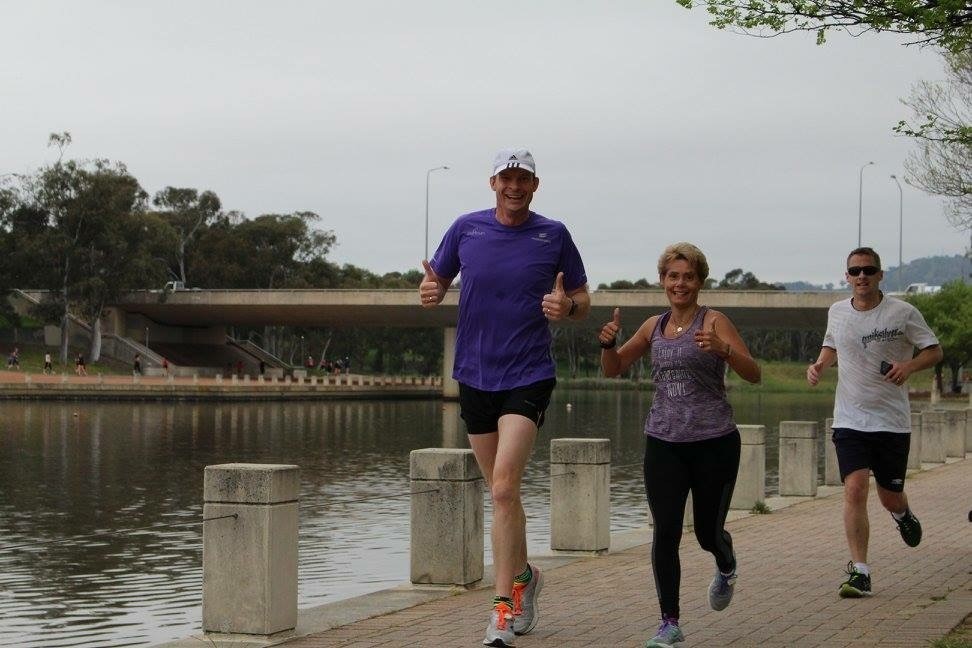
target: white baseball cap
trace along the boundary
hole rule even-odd
[[[525,148],[520,147],[518,148],[505,148],[500,150],[496,155],[493,162],[493,176],[505,169],[516,168],[522,168],[536,175],[536,165],[532,154]]]

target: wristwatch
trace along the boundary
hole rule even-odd
[[[577,308],[577,302],[571,298],[569,296],[570,302],[571,300],[571,305],[568,311],[567,316],[569,317],[573,316]]]

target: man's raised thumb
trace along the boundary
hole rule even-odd
[[[563,280],[564,280],[564,272],[558,272],[555,280],[554,291],[565,292]]]
[[[613,314],[613,323],[620,328],[621,323],[620,312],[620,307],[615,307]]]

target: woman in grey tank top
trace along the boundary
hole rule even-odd
[[[698,304],[698,298],[709,272],[704,253],[691,243],[677,243],[666,248],[658,262],[659,279],[670,305],[670,310],[648,319],[619,349],[616,344],[621,325],[620,309],[615,309],[613,320],[604,325],[599,335],[602,367],[606,376],[613,377],[625,372],[634,362],[650,351],[654,397],[645,425],[646,443],[644,471],[647,498],[653,519],[652,565],[662,618],[658,631],[646,644],[646,648],[665,648],[682,643],[684,636],[679,624],[680,563],[678,553],[686,501],[690,491],[693,496],[694,532],[701,547],[715,556],[716,572],[709,589],[709,603],[714,610],[724,610],[731,600],[736,580],[736,560],[731,537],[724,527],[739,464],[739,436],[726,395],[724,380],[726,365],[748,382],[758,383],[761,371],[731,321],[723,314]]]

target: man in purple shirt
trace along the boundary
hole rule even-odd
[[[462,275],[453,376],[460,384],[460,407],[474,454],[490,489],[494,512],[491,533],[495,573],[495,596],[484,645],[510,648],[516,635],[530,633],[537,621],[537,596],[543,584],[540,570],[526,561],[526,521],[520,495],[521,480],[555,383],[555,365],[550,352],[551,336],[548,321],[585,318],[591,306],[586,274],[579,254],[565,226],[528,209],[539,184],[534,158],[526,148],[502,149],[494,159],[490,184],[496,198],[496,207],[460,216],[446,233],[432,259],[423,261],[425,276],[418,290],[423,307],[433,307],[440,303],[456,275]]]

